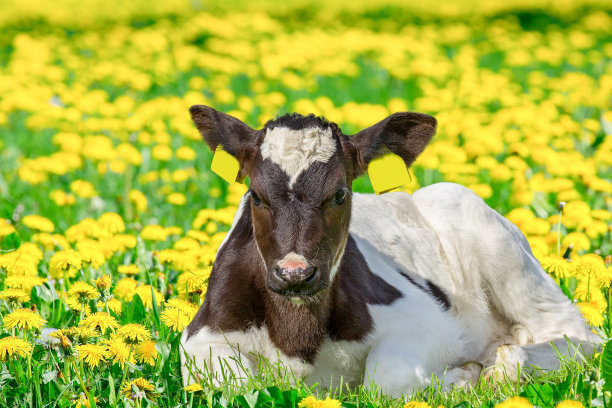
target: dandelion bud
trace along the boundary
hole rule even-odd
[[[109,288],[110,288],[111,284],[111,279],[109,275],[104,275],[99,278],[95,280],[94,279],[94,283],[98,289],[102,292],[103,292]]]

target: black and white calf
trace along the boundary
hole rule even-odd
[[[190,111],[197,127],[212,150],[220,145],[239,160],[241,175],[251,177],[250,189],[243,198],[231,229],[218,251],[204,303],[182,337],[182,370],[185,383],[195,382],[201,371],[211,372],[218,382],[230,373],[240,378],[257,371],[259,358],[279,360],[308,381],[327,385],[331,377],[352,385],[375,383],[391,394],[398,395],[428,384],[433,374],[449,385],[476,381],[484,368],[484,374],[517,378],[517,367],[558,368],[559,363],[552,341],[562,353],[575,355],[563,336],[567,336],[590,353],[597,340],[577,310],[540,266],[521,232],[466,188],[445,182],[424,188],[411,195],[399,192],[381,196],[352,194],[351,182],[365,171],[371,160],[389,151],[401,156],[409,167],[435,133],[436,119],[420,113],[397,113],[354,135],[344,135],[337,125],[313,116],[287,115],[267,123],[263,129],[255,131],[237,119],[205,106],[193,106]]]

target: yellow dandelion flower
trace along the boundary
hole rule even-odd
[[[32,235],[32,241],[40,244],[46,251],[50,251],[58,247],[61,249],[70,247],[65,238],[58,234],[40,233]]]
[[[135,363],[134,355],[131,355],[130,347],[123,342],[120,338],[116,337],[106,341],[105,346],[109,356],[109,359],[112,358],[112,364],[119,364],[123,368],[128,361],[128,357],[131,364]]]
[[[178,308],[167,308],[161,313],[160,317],[163,323],[167,326],[173,330],[177,332],[181,332],[190,323],[193,318],[193,315],[187,314],[182,310]]]
[[[76,346],[77,356],[78,359],[83,361],[90,367],[97,367],[100,362],[104,362],[108,356],[108,353],[104,347],[99,345],[91,344],[85,344]]]
[[[139,273],[141,268],[137,265],[120,265],[117,270],[120,273],[128,275],[135,275]]]
[[[90,408],[90,401],[88,396],[81,392],[78,399],[74,400],[73,399],[73,404],[76,404],[75,408]],[[94,397],[94,403],[97,405],[99,401],[99,397]]]
[[[578,282],[576,288],[574,292],[574,298],[581,301],[584,300],[591,300],[595,299],[599,300],[598,297],[603,295],[599,286],[595,278],[590,276],[582,276]]]
[[[586,225],[591,221],[590,211],[591,212],[590,206],[586,202],[578,200],[574,200],[567,203],[563,208],[563,212],[562,223],[569,228],[574,228]]]
[[[166,197],[166,202],[178,206],[183,206],[185,205],[187,200],[185,195],[180,193],[174,192],[175,193],[168,194]]]
[[[591,211],[591,215],[593,218],[605,221],[612,219],[612,214],[610,211],[601,209],[596,209],[598,210],[593,210]]]
[[[52,279],[60,279],[65,277],[74,278],[81,267],[83,261],[82,256],[76,251],[71,249],[67,249],[55,253],[51,258],[49,262],[49,272]]]
[[[70,343],[74,341],[78,341],[78,334],[77,327],[66,327],[68,328],[59,329],[51,333],[50,336],[58,339],[62,341],[64,341],[65,340],[61,337],[66,337],[67,341],[66,344]]]
[[[313,396],[309,396],[302,399],[298,404],[298,408],[340,408],[341,406],[340,401],[337,400],[333,400],[328,397],[324,400],[318,400]]]
[[[82,258],[83,266],[91,265],[94,269],[98,269],[105,264],[106,260],[103,249],[99,242],[95,241],[89,240],[77,243],[77,249],[80,254]]]
[[[105,301],[107,302],[99,301],[97,304],[98,309],[105,309],[108,305],[108,309],[114,313],[118,315],[121,315],[122,311],[122,307],[123,305],[121,301],[115,298],[111,298]]]
[[[181,146],[183,147],[179,147],[176,151],[176,157],[180,160],[187,161],[191,161],[195,159],[196,155],[195,151],[191,148],[186,146]]]
[[[16,231],[14,227],[10,224],[10,221],[3,218],[0,218],[0,238],[3,238],[15,232]]]
[[[187,314],[192,315],[192,316],[196,314],[199,308],[199,306],[183,299],[177,298],[170,299],[164,304],[166,308],[177,308],[181,310]]]
[[[578,232],[572,232],[565,236],[562,240],[562,246],[567,247],[572,246],[574,251],[588,250],[590,247],[590,240],[584,233]]]
[[[4,319],[3,326],[7,329],[11,329],[15,327],[24,330],[41,329],[46,322],[43,318],[31,310],[29,309],[18,309],[5,316]]]
[[[492,196],[493,192],[492,188],[487,184],[472,184],[468,187],[473,191],[479,196],[484,199],[490,198]]]
[[[410,401],[406,403],[403,408],[431,408],[430,405],[425,402],[417,401]]]
[[[204,231],[191,230],[187,231],[187,236],[196,240],[201,243],[205,243],[209,242],[210,238],[210,236]]]
[[[156,253],[156,255],[160,263],[164,264],[169,263],[173,263],[180,259],[182,255],[181,253],[175,250],[169,249],[165,249]]]
[[[598,310],[599,309],[590,302],[580,302],[576,305],[579,307],[582,314],[589,324],[596,327],[601,327],[604,321],[604,317],[602,313]]]
[[[169,226],[165,228],[166,231],[169,236],[173,236],[171,235],[177,236],[181,235],[183,232],[183,228],[182,228],[178,226]]]
[[[153,304],[153,294],[154,292],[156,302],[158,306],[162,303],[164,299],[162,294],[158,290],[154,289],[149,285],[141,285],[134,290],[134,294],[138,295],[141,299],[146,309],[147,308],[151,308]]]
[[[212,267],[207,267],[185,272],[180,275],[177,280],[177,289],[181,297],[186,297],[187,294],[196,293],[200,293],[205,290],[210,274]]]
[[[141,213],[147,210],[148,204],[148,202],[146,196],[141,192],[137,190],[131,190],[129,194],[129,199],[131,203],[133,203],[137,211],[137,212]]]
[[[499,404],[496,405],[496,408],[533,408],[533,406],[529,401],[529,400],[523,397],[516,396],[508,399]]]
[[[199,391],[203,391],[203,390],[202,386],[198,383],[193,383],[183,388],[183,390],[188,392],[191,393],[197,392]]]
[[[131,278],[126,277],[119,280],[116,285],[113,294],[118,298],[125,301],[131,301],[135,293],[135,289],[139,286],[137,281]]]
[[[139,150],[131,144],[125,143],[121,143],[123,144],[118,145],[116,149],[119,156],[123,160],[128,163],[139,167],[142,163],[142,156]]]
[[[173,246],[174,250],[183,251],[199,249],[200,249],[200,245],[198,241],[196,239],[189,237],[184,237],[175,242]]]
[[[0,256],[0,267],[4,269],[8,275],[8,278],[13,277],[18,277],[16,279],[37,277],[37,266],[39,261],[33,259],[26,254],[16,251],[4,256]],[[5,285],[8,287],[21,287],[24,285],[18,285],[10,286],[5,280]]]
[[[135,356],[137,361],[146,363],[154,367],[158,354],[155,341],[151,340],[146,340],[141,343],[135,350]]]
[[[91,339],[95,337],[98,337],[98,333],[93,329],[86,327],[72,327],[73,337],[78,343],[85,344]]]
[[[118,234],[112,237],[112,242],[116,245],[117,251],[124,252],[128,248],[132,249],[135,248],[138,242],[137,238],[135,236],[127,234]]]
[[[14,253],[18,255],[18,257],[25,257],[31,261],[36,263],[40,262],[43,258],[43,253],[40,248],[36,245],[32,243],[27,242],[22,244],[20,248]]]
[[[143,341],[151,339],[151,335],[149,331],[143,326],[139,324],[131,323],[123,326],[117,330],[117,335],[128,345],[141,343]]]
[[[90,308],[86,307],[87,303],[80,303],[76,298],[70,297],[65,293],[61,293],[63,294],[61,296],[66,305],[68,305],[70,309],[78,312],[82,312],[86,314],[90,313]]]
[[[109,162],[108,163],[108,169],[113,172],[121,174],[125,172],[127,167],[126,163],[120,160],[113,160]],[[107,170],[106,166],[101,163],[100,163],[98,169],[99,167],[100,174],[105,174]]]
[[[122,218],[119,214],[113,213],[106,213],[97,219],[100,226],[110,233],[113,234],[117,233],[121,233],[125,231],[125,226],[124,222]]]
[[[584,406],[581,402],[573,400],[566,400],[562,401],[556,405],[556,408],[584,408]]]
[[[46,218],[38,215],[28,215],[22,218],[22,223],[30,228],[49,233],[54,231],[54,226],[53,222]]]
[[[588,278],[592,279],[600,286],[610,286],[610,277],[606,270],[604,260],[599,256],[595,254],[588,254],[583,256],[582,256],[575,260],[575,268],[577,275],[583,279]]]
[[[160,161],[169,161],[172,157],[172,149],[168,146],[163,144],[159,144],[159,145],[154,146],[151,153],[153,158]]]
[[[568,261],[560,256],[554,255],[550,255],[545,257],[541,260],[541,264],[544,270],[546,270],[549,274],[558,279],[560,278],[564,278],[569,276],[569,270]]]
[[[82,241],[88,237],[97,239],[103,237],[108,237],[109,233],[104,229],[100,225],[97,221],[91,218],[85,218],[77,224],[70,227],[68,229],[65,233],[67,239],[71,242],[78,242]]]
[[[98,193],[95,188],[90,182],[83,180],[75,180],[70,184],[70,188],[73,193],[77,196],[83,198],[92,198],[98,195]]]
[[[155,241],[165,241],[169,234],[165,228],[158,225],[148,225],[143,228],[139,236],[144,240]]]
[[[82,305],[86,305],[91,300],[96,300],[100,295],[98,291],[92,286],[85,282],[80,281],[76,281],[70,288],[67,293],[68,297],[76,301]]]
[[[58,329],[49,334],[49,336],[53,338],[58,339],[62,348],[67,349],[71,347],[72,343],[69,338],[65,335],[63,330],[62,329]]]
[[[9,288],[0,292],[0,299],[5,301],[10,304],[19,304],[30,301],[30,297],[24,290],[16,288]]]
[[[186,181],[190,179],[195,173],[194,169],[192,168],[188,168],[184,169],[179,169],[174,171],[171,176],[171,180],[176,183],[181,183]]]
[[[0,339],[0,361],[6,361],[11,358],[16,357],[24,357],[32,353],[33,347],[31,344],[22,339],[11,336]]]
[[[79,327],[86,327],[92,329],[98,329],[103,335],[107,329],[114,329],[119,327],[118,322],[111,316],[107,313],[103,312],[98,312],[88,316],[79,323]]]
[[[49,198],[56,203],[59,207],[73,205],[75,202],[75,197],[73,194],[67,193],[61,190],[54,190],[49,193]]]
[[[123,395],[132,400],[140,400],[144,397],[151,400],[155,400],[156,398],[155,387],[147,380],[143,378],[138,378],[125,384],[121,391]]]
[[[99,290],[103,292],[104,291],[110,288],[110,287],[112,283],[110,275],[102,275],[101,277],[93,281],[93,282]]]

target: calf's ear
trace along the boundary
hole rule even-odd
[[[426,114],[411,112],[401,112],[393,114],[376,124],[353,135],[343,138],[343,149],[352,159],[355,178],[366,171],[371,160],[390,152],[400,156],[408,168],[424,149],[436,131],[437,122],[435,118]]]
[[[219,144],[228,153],[235,157],[240,164],[240,176],[247,176],[251,172],[256,153],[259,148],[262,136],[261,131],[255,130],[251,128],[240,120],[234,117],[218,111],[208,106],[200,105],[195,105],[190,108],[191,117],[195,125],[212,151],[215,152]]]

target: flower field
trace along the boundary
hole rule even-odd
[[[218,2],[142,0],[112,2],[64,0],[16,2],[0,0],[0,209],[0,406],[19,407],[185,407],[356,407],[495,406],[603,406],[607,403],[600,359],[520,384],[480,384],[472,390],[440,394],[428,389],[409,399],[393,400],[372,391],[321,391],[270,373],[242,389],[213,390],[204,383],[183,388],[179,367],[179,337],[205,297],[209,272],[246,186],[226,183],[209,169],[212,156],[191,121],[187,108],[202,103],[235,116],[257,128],[276,115],[292,111],[322,115],[339,124],[345,133],[353,133],[397,111],[417,111],[434,115],[439,123],[436,137],[411,168],[412,182],[403,188],[409,192],[438,181],[454,181],[470,188],[522,229],[539,260],[604,340],[612,336],[612,2],[601,0],[443,1],[434,7],[424,2],[391,0],[323,2],[289,1],[280,5],[268,0]],[[355,191],[372,192],[367,176],[354,182]]]

